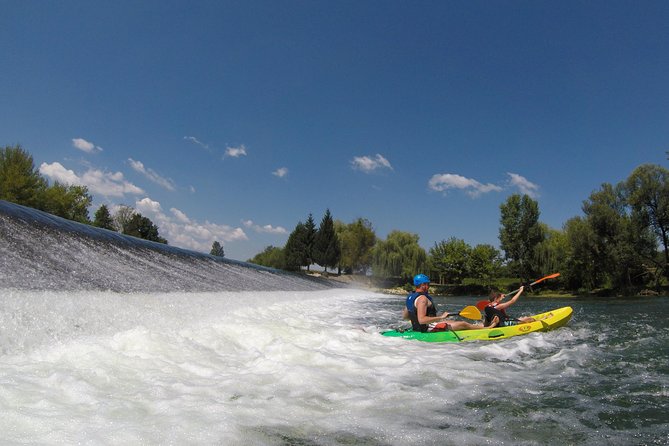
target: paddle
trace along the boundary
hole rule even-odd
[[[476,320],[480,320],[482,315],[478,308],[474,306],[467,306],[460,311],[461,312],[451,314],[449,313],[448,317],[455,316],[461,316],[468,319]]]
[[[528,285],[531,287],[539,283],[548,279],[556,278],[556,277],[560,276],[560,273],[554,273],[547,276],[541,278],[535,281]],[[486,309],[484,308],[491,302],[488,300],[483,300],[478,302],[477,301],[476,308],[480,310]],[[509,295],[514,294],[520,290],[520,288],[519,288],[515,290],[504,294]]]

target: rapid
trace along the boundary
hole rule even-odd
[[[34,210],[21,217],[11,205],[0,206],[0,252],[3,256],[0,302],[0,440],[3,445],[105,444],[336,445],[482,445],[489,444],[538,445],[559,444],[592,445],[668,444],[669,440],[669,330],[665,324],[669,305],[666,298],[602,300],[526,298],[513,313],[532,314],[568,304],[574,308],[573,320],[565,328],[501,341],[438,345],[380,336],[381,331],[401,324],[402,297],[331,286],[233,262],[218,265],[205,256],[194,262],[184,251],[163,259],[152,247],[131,254],[160,287],[151,291],[139,274],[136,284],[127,262],[131,248],[89,237],[82,228],[63,229],[61,220],[49,225]],[[472,298],[437,298],[440,308],[455,311],[478,300]],[[50,272],[32,257],[39,249],[18,253],[29,242],[49,252]],[[254,291],[238,291],[234,286],[240,277],[248,277]],[[63,286],[72,270],[76,270],[77,286]],[[198,272],[200,281],[181,281],[179,276]],[[42,282],[21,286],[21,277]],[[153,256],[162,260],[158,269],[150,266]],[[103,271],[87,263],[108,263]],[[43,232],[51,234],[46,242],[39,237]]]

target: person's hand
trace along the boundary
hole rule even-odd
[[[449,315],[449,313],[448,312],[444,312],[441,316],[442,321],[443,320],[446,319]]]

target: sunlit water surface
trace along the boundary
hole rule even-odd
[[[665,298],[606,301],[527,299],[517,305],[516,314],[529,314],[569,304],[575,309],[570,325],[555,331],[488,343],[432,344],[380,336],[379,331],[399,324],[402,298],[361,291],[178,293],[144,294],[72,291],[23,291],[7,289],[0,291],[0,436],[3,444],[223,444],[265,445],[546,444],[602,445],[663,444],[669,443],[669,330],[664,323],[669,306]],[[454,310],[477,301],[471,298],[439,299],[442,308]]]

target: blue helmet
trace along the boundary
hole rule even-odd
[[[413,282],[415,286],[419,286],[425,283],[429,283],[430,281],[429,277],[423,274],[419,274],[415,276],[414,275]]]

